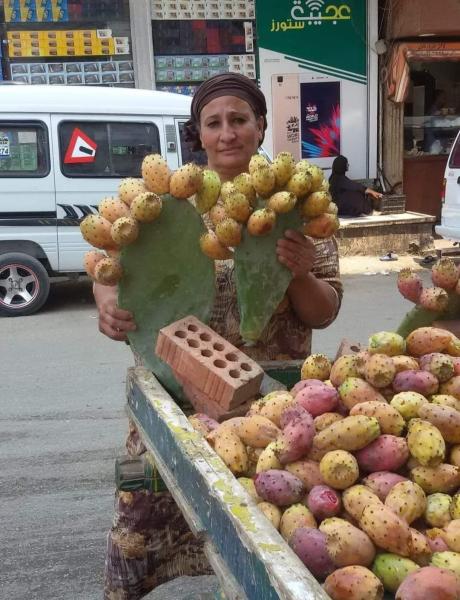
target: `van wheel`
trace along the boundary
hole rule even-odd
[[[46,270],[40,262],[30,255],[18,253],[0,254],[0,316],[21,316],[33,314],[40,309],[47,300],[50,288],[49,278]]]

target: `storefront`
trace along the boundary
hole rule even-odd
[[[384,97],[383,155],[384,171],[392,184],[403,188],[406,199],[406,209],[413,211],[440,217],[441,207],[442,183],[448,154],[460,126],[460,39],[455,39],[460,21],[460,7],[458,3],[446,1],[442,13],[435,8],[427,9],[426,3],[418,2],[411,3],[411,14],[402,6],[396,5],[388,26],[391,45],[384,61],[382,84],[382,93]]]

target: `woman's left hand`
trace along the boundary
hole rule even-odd
[[[296,230],[289,229],[285,231],[285,237],[278,240],[276,249],[279,262],[286,266],[291,272],[294,278],[304,278],[312,269],[315,261],[316,253],[316,249],[312,240]]]

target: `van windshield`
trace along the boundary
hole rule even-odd
[[[449,163],[449,167],[452,168],[460,168],[460,134],[459,134],[456,139],[454,146],[451,152]]]

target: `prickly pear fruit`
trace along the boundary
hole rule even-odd
[[[136,220],[132,217],[120,217],[111,225],[111,235],[114,243],[120,246],[125,246],[130,244],[136,240],[139,234],[139,226]]]
[[[322,380],[313,378],[309,378],[307,379],[302,379],[299,381],[291,388],[290,393],[293,395],[294,399],[298,393],[303,389],[308,386],[317,385],[321,387],[324,383]]]
[[[283,464],[291,463],[305,456],[311,447],[313,438],[315,434],[315,430],[312,416],[308,412],[289,422],[282,431],[276,442],[275,452],[280,462]]]
[[[425,492],[429,494],[438,492],[447,493],[451,492],[460,486],[460,468],[453,465],[443,463],[433,467],[429,467],[417,466],[411,470],[411,479],[419,485]]]
[[[197,211],[201,214],[203,214],[210,211],[213,206],[217,203],[220,194],[221,186],[221,182],[219,176],[215,171],[208,169],[203,169],[203,179],[201,189],[195,194],[195,204]]]
[[[302,226],[302,232],[307,236],[322,239],[333,236],[340,227],[340,223],[337,217],[330,213],[324,213],[311,219]]]
[[[419,368],[419,364],[417,360],[413,357],[405,355],[397,355],[392,357],[394,365],[395,363],[396,372],[407,370],[416,370]]]
[[[460,400],[448,394],[435,394],[431,396],[430,400],[433,404],[441,406],[446,406],[454,409],[460,412]]]
[[[334,600],[382,600],[384,592],[382,584],[378,578],[367,568],[359,565],[354,565],[338,569],[328,576],[324,584],[324,591]]]
[[[300,214],[305,219],[311,219],[317,217],[326,212],[327,212],[332,199],[329,193],[324,191],[318,191],[309,194],[302,202],[300,208]]]
[[[222,182],[220,193],[221,198],[224,203],[226,199],[230,196],[236,193],[237,191],[233,182],[231,181],[227,181],[223,183]]]
[[[360,526],[377,546],[395,554],[408,557],[411,551],[411,534],[409,526],[403,519],[398,516],[389,508],[383,504],[379,505],[375,503],[365,507],[360,522]]]
[[[273,469],[282,469],[282,465],[277,456],[276,449],[277,451],[277,446],[275,441],[268,444],[262,451],[258,459],[256,467],[256,473],[259,473]]]
[[[326,518],[332,517],[338,515],[341,509],[341,501],[339,493],[327,485],[315,485],[309,492],[305,501],[312,514],[320,521],[322,521]]]
[[[382,435],[354,454],[360,467],[364,472],[389,471],[397,471],[408,460],[409,454],[405,438],[399,437],[392,435]]]
[[[404,268],[398,273],[397,285],[398,289],[404,298],[416,304],[418,303],[423,287],[423,283],[421,278],[419,275],[409,268]]]
[[[333,423],[343,419],[345,415],[335,412],[326,412],[314,418],[315,430],[318,432],[323,430]]]
[[[109,286],[114,286],[119,282],[123,275],[123,270],[119,261],[113,257],[107,257],[98,261],[94,269],[94,280],[102,285]]]
[[[353,406],[350,411],[350,415],[362,414],[371,417],[375,417],[378,421],[382,434],[388,434],[396,436],[400,436],[405,426],[405,421],[399,412],[393,406],[381,401],[369,401],[359,403]]]
[[[384,354],[388,356],[394,356],[404,354],[405,350],[405,339],[397,333],[385,331],[374,333],[369,339],[368,344],[368,351],[372,354]]]
[[[251,205],[252,207],[256,200],[256,192],[252,185],[251,181],[251,177],[249,173],[241,173],[233,179],[232,183],[236,192],[243,193],[246,197]]]
[[[247,229],[251,236],[263,236],[269,234],[275,226],[276,220],[276,213],[272,210],[268,208],[256,209],[250,216],[247,222]]]
[[[314,418],[326,412],[330,412],[335,410],[338,404],[339,397],[337,391],[331,386],[324,384],[320,386],[318,385],[308,386],[302,389],[296,396],[296,403],[306,409]]]
[[[276,156],[271,166],[275,174],[276,182],[277,187],[282,187],[287,183],[294,172],[295,165],[295,161],[291,153],[287,152],[279,152]]]
[[[248,219],[252,211],[249,201],[244,194],[237,192],[233,193],[235,194],[230,194],[224,201],[224,207],[228,217],[232,218],[241,223],[245,223]]]
[[[385,500],[385,505],[389,507],[396,514],[405,520],[409,524],[421,517],[424,513],[427,506],[427,499],[422,488],[415,483],[410,481],[404,481],[395,485],[388,494]]]
[[[421,356],[419,360],[420,369],[425,370],[433,374],[440,382],[444,382],[450,379],[454,374],[454,362],[451,356],[441,353],[429,353]]]
[[[203,171],[198,165],[191,163],[187,163],[172,174],[169,183],[170,194],[176,198],[185,199],[190,197],[200,191],[203,183]]]
[[[84,260],[83,262],[84,268],[86,272],[90,277],[94,279],[94,269],[98,262],[107,256],[102,252],[94,250],[89,250],[91,251],[86,252],[84,256]]]
[[[270,502],[278,506],[288,506],[299,502],[302,498],[305,492],[304,485],[300,479],[288,471],[271,469],[257,474],[254,479],[255,487],[258,495],[265,501]]]
[[[444,352],[448,345],[451,339],[451,334],[447,331],[439,328],[431,327],[420,327],[409,333],[406,339],[406,347],[408,354],[415,356],[420,356],[434,352]]]
[[[394,407],[402,416],[406,422],[414,418],[418,417],[418,413],[420,406],[424,403],[428,402],[423,394],[413,391],[408,391],[404,392],[401,392],[394,395],[390,402],[390,406]]]
[[[428,539],[425,535],[415,528],[411,527],[410,529],[411,533],[411,552],[409,558],[420,566],[424,566],[428,565],[432,554],[432,550]]]
[[[125,216],[129,216],[130,212],[128,206],[123,201],[116,197],[106,197],[99,203],[98,210],[100,215],[112,223],[120,217]]]
[[[205,436],[211,432],[219,427],[219,423],[207,415],[203,413],[196,413],[189,416],[188,420],[192,425],[195,430],[201,433]]]
[[[452,572],[448,570],[432,566],[427,566],[409,574],[401,584],[396,592],[395,600],[434,600],[457,600],[460,596],[460,579]]]
[[[433,553],[431,560],[431,565],[436,567],[445,569],[454,572],[460,579],[460,553],[448,551],[438,552]]]
[[[395,375],[392,385],[395,392],[408,392],[406,391],[416,392],[426,396],[437,393],[439,386],[439,381],[432,373],[422,370],[409,370],[405,371],[401,371]]]
[[[327,428],[315,435],[314,444],[318,449],[327,451],[340,449],[352,452],[363,448],[380,435],[380,428],[377,419],[360,415],[346,417],[332,424]]]
[[[245,446],[239,437],[229,429],[226,429],[214,439],[214,450],[228,467],[235,475],[240,475],[246,472],[248,467],[248,458]]]
[[[393,361],[391,357],[381,353],[375,353],[370,356],[366,363],[364,368],[366,381],[376,388],[383,388],[391,385],[396,374],[396,370]]]
[[[219,222],[226,218],[228,216],[222,204],[217,204],[211,208],[209,214],[210,219],[213,225],[215,226]]]
[[[220,242],[217,236],[213,231],[210,230],[200,236],[199,242],[201,250],[206,256],[215,260],[224,260],[228,259],[232,257],[232,252],[225,246]]]
[[[335,450],[327,453],[320,461],[320,472],[326,484],[336,489],[342,490],[347,488],[355,483],[359,476],[359,471],[358,464],[354,456],[350,453],[344,450]]]
[[[272,524],[277,530],[279,529],[282,515],[280,508],[275,505],[271,503],[262,501],[257,506],[258,508]]]
[[[445,443],[440,431],[433,425],[427,421],[420,419],[412,419],[408,425],[407,443],[411,455],[423,466],[433,467],[440,464],[444,460],[446,448]]]
[[[280,426],[283,430],[289,423],[298,418],[307,414],[309,414],[307,410],[295,401],[291,405],[287,406],[282,412],[280,416]]]
[[[300,461],[296,461],[285,466],[286,470],[294,475],[301,480],[306,490],[309,491],[315,486],[324,484],[324,481],[321,475],[318,462],[308,459],[304,459]]]
[[[341,400],[345,407],[351,410],[356,406],[362,403],[375,402],[382,404],[386,404],[385,398],[372,386],[366,381],[358,377],[348,377],[338,388]],[[356,414],[366,414],[364,413],[353,413]]]
[[[440,385],[440,389],[438,393],[451,395],[460,400],[460,376],[456,375],[446,382]]]
[[[455,552],[460,552],[460,519],[450,521],[444,528],[444,533],[443,537],[449,547],[449,549]]]
[[[226,217],[216,225],[215,230],[216,235],[220,243],[228,247],[233,247],[238,246],[241,242],[242,232],[242,228],[241,224],[234,219],[230,217]]]
[[[317,524],[314,516],[312,513],[304,504],[298,503],[289,507],[283,512],[279,528],[281,535],[288,543],[295,530],[301,527],[316,528]]]
[[[373,564],[372,569],[373,573],[378,577],[387,591],[394,593],[409,574],[421,568],[412,560],[390,553],[382,553],[377,555]]]
[[[339,567],[355,565],[369,566],[373,562],[375,555],[375,548],[368,535],[344,519],[334,517],[325,519],[320,525],[319,530],[326,534],[327,549],[334,563]]]
[[[408,481],[405,477],[395,473],[386,471],[372,473],[363,479],[363,484],[371,490],[383,502],[391,489],[398,483],[402,481]]]
[[[315,528],[301,527],[294,531],[289,541],[289,545],[312,574],[318,579],[322,580],[335,570],[336,568],[328,553],[326,543],[326,535]]]
[[[130,209],[131,216],[138,221],[144,223],[152,222],[160,216],[162,207],[162,201],[160,196],[152,192],[145,192],[135,197],[131,204]]]
[[[268,394],[259,400],[255,409],[256,413],[269,419],[278,427],[281,427],[281,417],[285,409],[294,404],[294,397],[288,391],[275,391]],[[251,405],[251,410],[253,409],[253,405]]]
[[[455,519],[460,519],[460,492],[459,492],[452,497],[452,501],[450,507],[450,512],[452,519],[457,520]]]
[[[256,154],[251,157],[248,168],[250,175],[254,171],[261,167],[265,167],[269,166],[269,162],[267,160],[263,155],[259,154]]]
[[[306,358],[301,368],[301,379],[303,380],[312,378],[313,379],[318,379],[323,381],[328,379],[332,368],[332,364],[328,357],[324,354],[318,353],[313,353]]]
[[[365,507],[373,503],[381,503],[381,502],[377,495],[364,485],[353,485],[344,491],[342,495],[342,499],[345,510],[357,521],[359,521],[361,517]]]
[[[158,154],[152,154],[146,156],[143,160],[141,168],[142,177],[148,190],[161,195],[169,192],[169,186],[171,175],[170,170],[165,159]]]
[[[424,309],[433,311],[438,312],[442,312],[446,310],[448,306],[449,300],[448,294],[443,288],[439,287],[431,287],[429,288],[424,288],[421,293],[419,299],[419,305]]]
[[[431,271],[431,276],[433,284],[447,290],[453,290],[456,286],[459,279],[459,271],[454,261],[449,258],[442,258],[434,264]]]
[[[270,443],[276,440],[280,432],[279,428],[274,425],[274,423],[267,418],[260,415],[252,415],[243,418],[236,424],[236,433],[244,443],[248,446],[259,448],[264,448]],[[313,429],[313,422],[311,418],[311,426]]]
[[[429,422],[437,428],[446,442],[454,444],[460,443],[460,412],[453,408],[445,406],[441,406],[430,403],[425,403],[419,409],[419,417]]]
[[[432,527],[444,528],[452,519],[450,510],[452,503],[452,498],[450,495],[441,493],[436,493],[428,495],[424,518],[427,523]]]
[[[129,207],[136,196],[147,191],[144,181],[142,179],[132,178],[125,178],[121,180],[118,188],[118,192],[120,200]]]
[[[333,386],[337,388],[349,377],[359,377],[357,361],[357,355],[349,354],[347,355],[343,355],[334,362],[332,366],[329,378]]]
[[[272,193],[275,187],[276,183],[275,174],[270,165],[266,166],[261,166],[253,170],[252,173],[250,170],[251,178],[251,183],[254,188],[259,196],[263,198],[268,198]]]
[[[267,207],[272,210],[276,213],[285,213],[291,211],[295,206],[297,202],[297,197],[293,193],[286,191],[277,192],[270,197],[267,202]]]
[[[307,173],[303,172],[304,173],[294,173],[291,177],[287,183],[286,189],[290,192],[295,194],[299,199],[303,198],[309,194],[311,190],[311,177]]]
[[[112,238],[111,233],[111,228],[112,224],[108,220],[97,214],[89,214],[80,223],[80,230],[84,239],[93,246],[97,248],[104,249],[115,248],[116,244]]]

